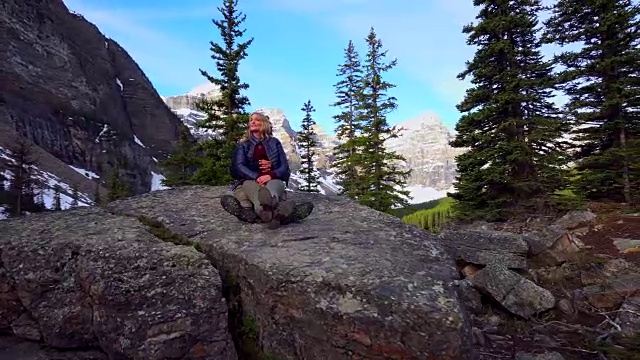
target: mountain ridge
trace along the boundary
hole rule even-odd
[[[7,55],[0,57],[0,145],[4,153],[13,146],[17,135],[28,139],[42,168],[59,178],[61,183],[77,185],[83,194],[92,194],[97,190],[104,190],[105,180],[118,165],[123,179],[135,195],[154,190],[160,170],[155,162],[170,153],[178,138],[181,121],[166,105],[146,75],[123,47],[100,32],[98,28],[79,14],[70,11],[61,0],[35,1],[3,0],[0,6],[0,53]],[[0,159],[0,172],[4,167],[8,159]],[[44,179],[41,185],[46,187],[49,182]]]

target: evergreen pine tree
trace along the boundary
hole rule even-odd
[[[32,150],[32,146],[25,137],[18,135],[9,149],[12,155],[13,162],[8,163],[7,168],[13,175],[9,185],[10,200],[9,209],[10,213],[15,217],[22,215],[24,211],[33,206],[34,202],[34,169],[38,165]]]
[[[317,136],[313,127],[316,123],[313,119],[311,113],[316,112],[309,99],[301,109],[305,114],[301,124],[302,130],[298,134],[298,145],[302,148],[301,161],[301,167],[299,172],[304,182],[298,189],[299,191],[310,192],[319,192],[319,176],[318,171],[315,166],[315,158],[316,154],[314,150],[318,145],[316,140]]]
[[[474,87],[468,90],[464,99],[457,107],[463,115],[456,126],[457,135],[450,145],[469,149],[457,158],[458,181],[454,184],[457,191],[452,196],[456,201],[457,212],[460,216],[472,219],[501,220],[514,215],[514,210],[535,211],[547,208],[547,199],[566,184],[563,166],[566,162],[560,136],[569,128],[552,102],[553,77],[551,64],[544,61],[540,52],[541,42],[537,35],[537,12],[542,8],[539,0],[494,1],[484,0],[474,0],[474,5],[479,7],[478,23],[465,26],[462,33],[468,34],[468,44],[478,46],[474,58],[466,64],[466,70],[458,76],[459,80],[471,76]]]
[[[47,209],[44,198],[44,194],[45,190],[43,187],[38,187],[40,188],[34,189],[34,204],[37,209],[39,209],[39,211],[43,211],[47,210]]]
[[[223,0],[223,6],[218,9],[222,16],[222,20],[213,20],[214,25],[218,28],[222,40],[222,44],[210,42],[212,57],[215,61],[219,77],[214,77],[204,70],[200,70],[202,75],[220,88],[221,96],[216,99],[203,98],[197,104],[197,108],[206,114],[207,118],[197,126],[215,131],[217,136],[200,144],[200,151],[203,156],[193,177],[193,181],[200,184],[217,185],[222,185],[233,181],[228,171],[231,164],[231,157],[237,143],[245,132],[249,118],[244,109],[251,103],[241,92],[248,89],[249,85],[241,82],[238,73],[239,64],[247,55],[246,51],[254,39],[252,38],[240,43],[239,39],[244,35],[246,30],[241,29],[241,25],[246,19],[246,15],[237,10],[237,0]]]
[[[116,165],[113,170],[107,181],[107,202],[113,201],[131,196],[130,190],[126,183],[121,179],[120,174],[120,169],[118,165]]]
[[[177,187],[192,184],[192,176],[198,162],[196,151],[196,143],[190,138],[188,129],[183,125],[181,125],[178,143],[175,151],[164,160],[159,161],[159,166],[163,168],[165,178],[162,182],[162,185],[170,187]]]
[[[359,163],[361,159],[361,152],[365,139],[358,136],[363,131],[362,117],[358,116],[358,106],[362,90],[362,65],[358,54],[352,41],[349,41],[348,45],[344,52],[344,63],[339,66],[337,75],[341,79],[334,85],[337,101],[331,105],[338,108],[342,111],[333,117],[338,125],[335,130],[337,139],[341,142],[334,149],[336,175],[337,183],[341,188],[340,194],[357,200],[361,195],[362,188],[359,184]]]
[[[94,197],[94,201],[97,206],[102,205],[102,199],[100,191],[100,184],[98,183],[97,182],[95,186]]]
[[[564,68],[559,75],[562,87],[570,99],[566,107],[574,123],[574,138],[578,143],[576,162],[579,177],[578,184],[583,194],[592,199],[606,199],[621,202],[634,203],[633,194],[640,194],[640,4],[627,0],[595,0],[591,1],[569,0],[558,0],[553,8],[552,15],[546,22],[545,41],[562,45],[580,45],[580,50],[569,50],[555,56],[555,61]]]
[[[79,198],[79,191],[78,186],[77,184],[73,184],[72,187],[72,193],[71,198],[72,200],[70,204],[70,207],[73,208],[77,207],[79,204],[78,202]]]
[[[397,62],[396,58],[385,63],[387,51],[382,49],[383,45],[381,40],[377,38],[375,31],[372,27],[366,39],[368,49],[364,62],[364,74],[362,80],[362,90],[358,107],[358,118],[362,120],[364,124],[363,134],[358,136],[363,145],[358,163],[362,173],[358,185],[363,191],[358,200],[362,204],[380,211],[388,211],[395,207],[408,205],[409,192],[404,189],[411,171],[403,170],[404,157],[386,148],[385,141],[398,136],[398,130],[388,124],[386,117],[388,113],[396,109],[396,98],[388,95],[388,91],[396,86],[383,79],[383,74],[395,67]]]
[[[56,184],[55,183],[53,190],[54,191],[52,209],[54,211],[58,211],[62,210],[61,195],[61,189],[60,185]]]

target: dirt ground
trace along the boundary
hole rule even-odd
[[[640,240],[640,213],[634,213],[630,210],[622,207],[605,204],[590,204],[590,209],[598,215],[596,224],[585,234],[578,237],[583,243],[591,248],[591,252],[597,254],[604,254],[609,256],[622,258],[635,264],[640,265],[640,248],[622,254],[614,244],[614,239],[620,238],[627,239]]]

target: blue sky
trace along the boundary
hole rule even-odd
[[[398,86],[390,91],[398,100],[398,109],[388,116],[391,124],[415,117],[427,111],[435,112],[451,130],[460,116],[454,106],[462,99],[466,84],[456,79],[456,74],[463,70],[465,61],[473,56],[473,49],[466,45],[461,26],[473,21],[476,12],[471,0],[439,1],[403,0],[378,0],[239,0],[239,7],[247,16],[246,35],[255,39],[248,51],[248,58],[241,64],[240,77],[252,87],[246,92],[252,103],[250,110],[259,107],[276,107],[284,110],[294,129],[298,129],[303,114],[300,109],[309,98],[316,109],[313,117],[326,131],[331,132],[335,126],[331,117],[337,110],[329,105],[335,101],[333,84],[337,81],[336,72],[343,59],[343,51],[349,40],[353,40],[363,56],[365,52],[364,39],[372,25],[392,58],[398,58],[398,66],[387,74],[387,79]],[[221,17],[216,7],[222,4],[220,0],[65,0],[71,10],[82,14],[106,35],[120,43],[138,63],[161,95],[167,96],[185,93],[207,80],[199,74],[199,67],[214,73],[214,62],[210,59],[209,40],[217,41],[219,34],[210,19]]]

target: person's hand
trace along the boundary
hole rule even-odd
[[[271,162],[267,160],[260,160],[259,162],[259,166],[261,171],[266,171],[271,169]]]
[[[266,174],[268,175],[263,175],[257,178],[256,180],[260,185],[264,185],[272,179],[270,175]]]

